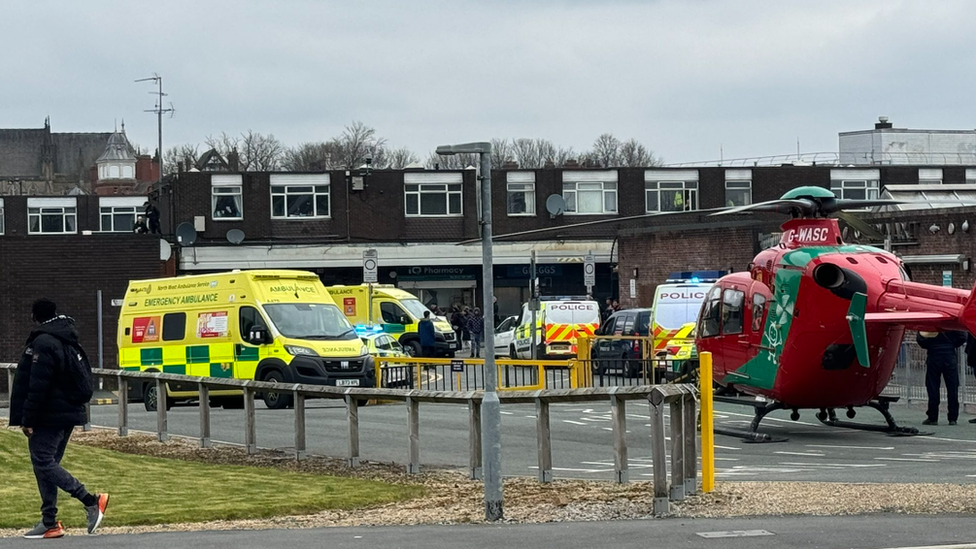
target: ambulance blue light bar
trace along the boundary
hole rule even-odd
[[[381,325],[367,325],[359,324],[353,327],[357,334],[362,337],[368,335],[381,333],[384,331]]]

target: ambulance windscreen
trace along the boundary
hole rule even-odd
[[[331,304],[299,303],[287,303],[285,304],[268,304],[263,307],[280,333],[285,337],[297,339],[350,340],[358,338],[355,331],[337,306]]]
[[[554,302],[546,305],[546,323],[551,324],[600,324],[600,319],[599,308],[595,302]]]
[[[404,299],[399,302],[406,308],[409,313],[419,320],[423,320],[425,311],[429,311],[428,307],[424,306],[418,299]]]

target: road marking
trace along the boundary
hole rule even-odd
[[[715,538],[749,537],[766,536],[776,535],[766,530],[736,530],[732,531],[700,532],[695,534],[701,537],[710,539]]]
[[[578,425],[587,425],[587,423],[570,420],[561,420],[565,423],[568,423]]]
[[[500,414],[505,415],[514,415],[514,413],[509,411],[500,411]]]
[[[976,543],[955,543],[951,545],[920,545],[913,547],[892,547],[888,549],[976,549]]]
[[[870,464],[838,463],[813,463],[791,462],[783,462],[782,465],[792,466],[811,467],[847,468],[862,468],[883,467],[887,464]]]
[[[894,450],[894,446],[858,446],[836,445],[808,444],[805,446],[812,448],[826,448],[849,449],[871,450],[875,449],[880,450]]]
[[[774,454],[791,455],[804,456],[819,457],[823,457],[826,455],[822,453],[807,453],[801,452],[779,451],[775,451]]]
[[[918,462],[930,462],[928,463],[936,462],[940,462],[940,460],[934,459],[907,458],[887,457],[875,457],[874,460],[893,461]]]
[[[714,445],[715,448],[729,450],[741,450],[741,448],[737,447],[726,446],[718,445]]]

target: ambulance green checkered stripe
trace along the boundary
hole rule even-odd
[[[123,367],[122,370],[129,371],[139,371],[142,369],[138,366],[126,366],[128,367]]]
[[[163,364],[163,348],[144,348],[139,352],[141,353],[140,360],[142,366],[157,366]]]
[[[223,364],[217,363],[210,363],[210,377],[223,378],[233,378],[233,365],[229,363],[226,364],[227,368],[225,369]]]
[[[210,361],[210,350],[208,345],[203,345],[199,346],[186,346],[186,364],[209,363]]]
[[[162,367],[163,373],[171,374],[186,375],[186,365],[166,365]]]
[[[259,361],[259,351],[258,347],[252,347],[236,344],[235,347],[235,359],[238,361]]]

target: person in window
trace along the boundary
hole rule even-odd
[[[160,211],[151,202],[147,201],[144,205],[145,211],[145,217],[148,221],[148,229],[151,234],[160,234]]]
[[[143,234],[147,233],[149,230],[147,226],[145,218],[142,216],[138,216],[133,228],[133,233]]]
[[[218,196],[214,213],[214,218],[241,218],[235,197],[231,196]]]
[[[467,328],[470,334],[471,340],[471,358],[480,358],[480,349],[485,327],[484,319],[479,308],[475,307],[472,313],[467,320]]]
[[[959,407],[958,395],[959,381],[958,373],[957,348],[965,344],[967,340],[965,332],[958,331],[938,332],[928,332],[920,331],[916,340],[920,347],[927,350],[926,365],[926,386],[928,397],[927,419],[923,421],[923,425],[938,425],[941,380],[944,378],[947,392],[948,412],[947,418],[949,425],[955,425],[958,419]]]

